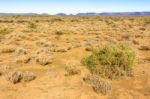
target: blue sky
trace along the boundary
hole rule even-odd
[[[0,12],[15,13],[26,13],[30,12],[39,13],[44,13],[55,14],[61,12],[69,14],[69,13],[73,13],[73,14],[81,12],[125,12],[130,11],[128,12],[137,11],[150,11],[150,0],[0,0]]]

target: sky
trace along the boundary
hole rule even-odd
[[[70,13],[74,14],[82,12],[103,12],[126,12],[143,11],[150,11],[150,0],[0,0],[0,12],[7,13],[44,13],[52,14],[63,13],[70,14]]]

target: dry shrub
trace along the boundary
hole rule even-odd
[[[15,62],[18,63],[25,63],[26,64],[30,62],[31,58],[31,57],[23,55],[24,56],[20,56],[15,59]]]
[[[35,60],[38,64],[43,65],[51,64],[53,62],[53,58],[52,55],[54,54],[52,54],[50,49],[48,48],[43,48],[45,49],[41,49],[36,52],[35,56]]]
[[[46,47],[50,47],[54,45],[46,39],[41,39],[43,40],[38,40],[36,43],[36,45]]]
[[[0,52],[3,53],[13,53],[15,50],[16,49],[15,46],[8,46],[0,48]]]
[[[60,46],[56,48],[55,51],[56,52],[67,52],[68,50],[68,48],[64,46]]]
[[[22,81],[26,82],[34,80],[36,78],[35,74],[34,74],[31,72],[25,71],[24,73],[22,72],[17,71],[13,71],[11,72],[6,76],[6,80],[7,80],[13,83],[14,84],[18,83]]]
[[[27,50],[26,49],[22,47],[18,47],[15,51],[15,53],[17,56],[22,55],[23,55],[27,54]]]
[[[99,81],[98,83],[93,86],[94,91],[98,93],[101,93],[105,95],[106,94],[111,90],[111,86],[108,82],[104,81]]]
[[[23,80],[24,82],[28,82],[33,80],[37,77],[36,76],[34,73],[27,71],[23,73]]]
[[[21,81],[21,80],[23,76],[23,74],[22,73],[17,71],[12,71],[14,72],[10,72],[6,77],[7,80],[15,84]]]
[[[74,75],[81,74],[81,70],[79,69],[75,66],[68,66],[65,68],[66,72],[65,76],[70,76]]]
[[[22,40],[26,38],[26,35],[23,33],[11,33],[8,37],[8,39],[14,41],[18,41]]]
[[[110,92],[112,88],[111,89],[111,84],[106,81],[105,81],[101,79],[100,79],[98,75],[88,75],[87,77],[83,78],[84,82],[88,83],[88,84],[92,85],[93,88],[95,92],[104,94],[104,95]]]
[[[135,60],[136,56],[135,52],[129,47],[124,45],[106,45],[106,46],[95,48],[97,49],[94,49],[91,55],[81,60],[82,64],[86,65],[93,74],[97,74],[103,77],[114,79],[113,78],[121,77],[126,71],[131,70]]]

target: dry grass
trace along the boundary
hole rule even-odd
[[[51,99],[71,99],[69,98],[78,99],[106,99],[110,97],[116,99],[116,97],[120,99],[126,98],[123,96],[134,98],[139,97],[139,99],[144,99],[149,98],[143,93],[149,93],[147,88],[148,88],[150,80],[148,78],[150,75],[149,71],[150,69],[149,65],[150,65],[149,59],[150,53],[149,54],[150,35],[149,30],[150,32],[150,17],[148,16],[78,16],[63,16],[65,17],[57,16],[10,16],[6,17],[0,17],[0,69],[1,73],[0,80],[0,94],[2,99],[8,99],[8,97],[18,99],[22,98],[23,99],[42,99],[47,97]],[[118,47],[118,44],[124,44],[132,47],[137,54],[137,58],[142,62],[135,62],[134,66],[132,66],[134,58],[134,54],[130,49],[126,48]],[[94,59],[87,56],[86,64],[89,67],[82,66],[81,61],[85,56],[92,54],[97,59],[102,59],[99,61],[93,62],[99,65],[92,64]],[[85,82],[90,82],[90,85],[93,87],[86,86],[86,84],[81,82],[83,78],[90,73],[95,73],[100,75],[96,76],[87,78]],[[125,75],[131,77],[122,77],[118,80],[112,80],[108,79],[103,81],[100,77],[108,78],[112,78],[120,75]],[[111,93],[105,96],[97,94],[94,92],[106,94]],[[7,80],[13,83],[20,83],[16,85],[12,84],[8,84]],[[117,47],[113,47],[109,45],[108,44],[112,43]],[[66,62],[72,60],[74,61],[66,65]],[[8,79],[2,79],[8,74]],[[69,76],[65,76],[64,73],[66,71]],[[108,45],[107,48],[103,48],[104,45]],[[97,47],[96,51],[92,52]],[[100,78],[100,81],[95,80]],[[109,80],[110,84],[106,81]],[[90,65],[87,62],[91,62]],[[93,72],[89,72],[90,69]],[[32,71],[30,72],[24,72],[26,71]],[[71,67],[75,64],[75,66]],[[49,72],[47,76],[48,70]],[[31,81],[30,83],[27,81]],[[112,85],[112,92],[111,90]]]

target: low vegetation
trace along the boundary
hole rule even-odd
[[[107,46],[99,47],[93,50],[92,54],[86,57],[82,60],[82,63],[88,67],[93,74],[97,74],[103,77],[114,79],[113,78],[121,77],[119,76],[125,75],[125,73],[129,70],[131,70],[135,60],[136,56],[135,52],[129,47],[124,45],[105,45]]]

